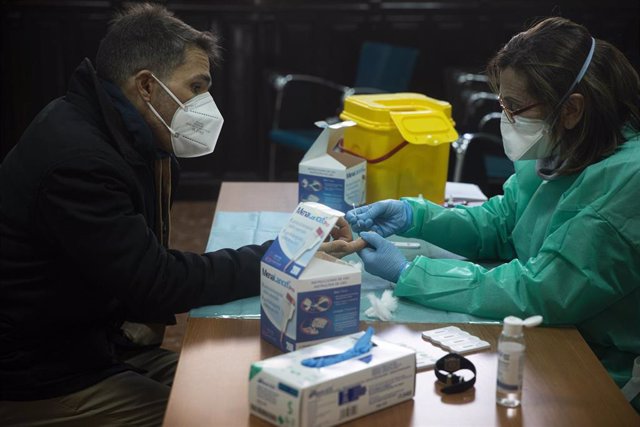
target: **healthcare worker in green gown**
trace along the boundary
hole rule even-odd
[[[380,201],[348,212],[345,218],[369,245],[359,253],[368,272],[396,283],[394,294],[437,309],[459,312],[500,320],[509,315],[519,316],[542,315],[546,325],[575,325],[620,387],[629,380],[634,359],[640,355],[640,87],[639,76],[621,52],[605,41],[593,38],[586,28],[562,18],[549,18],[512,38],[489,63],[487,73],[503,108],[501,128],[505,152],[515,165],[515,172],[504,185],[504,194],[492,198],[480,206],[448,208],[416,198]],[[393,234],[420,238],[472,260],[502,260],[496,268],[487,269],[472,261],[418,257],[410,262],[385,237]],[[635,409],[640,410],[640,396],[632,400]]]

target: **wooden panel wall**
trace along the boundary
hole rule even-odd
[[[182,161],[184,184],[205,193],[212,184],[223,179],[250,180],[266,179],[268,150],[266,136],[271,120],[273,95],[266,82],[270,71],[294,72],[314,74],[345,84],[351,84],[355,76],[359,48],[364,40],[389,42],[419,48],[420,54],[410,89],[443,99],[447,97],[446,82],[447,71],[455,67],[479,72],[486,61],[512,34],[523,29],[536,18],[551,15],[562,15],[586,25],[594,35],[615,43],[640,69],[640,4],[639,0],[532,1],[445,0],[437,1],[363,0],[168,0],[161,2],[188,23],[199,29],[215,29],[223,36],[224,60],[221,67],[214,71],[213,94],[225,118],[224,129],[214,155]],[[49,101],[64,94],[69,76],[84,57],[93,58],[113,12],[127,1],[14,0],[2,2],[0,160],[5,156],[37,112]]]

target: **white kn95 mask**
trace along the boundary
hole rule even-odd
[[[501,126],[501,131],[505,153],[508,158],[513,161],[521,160],[545,158],[551,154],[551,148],[550,127],[544,120],[538,119],[534,119],[518,116],[514,117],[516,123],[510,123],[507,118],[505,113],[502,111]]]
[[[151,110],[156,116],[167,128],[171,134],[171,140],[174,153],[178,158],[189,158],[203,156],[214,151],[224,120],[209,91],[198,95],[183,103],[173,94],[165,84],[152,74],[154,78],[179,106],[173,116],[170,127],[151,104],[147,102]]]

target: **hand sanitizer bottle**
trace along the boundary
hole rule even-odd
[[[498,362],[497,379],[496,400],[497,404],[511,408],[519,406],[521,402],[524,364],[525,350],[525,344],[522,326],[533,327],[539,325],[542,321],[542,316],[533,316],[523,320],[517,317],[509,316],[504,319],[503,330],[499,338],[498,345],[498,354],[499,358]]]

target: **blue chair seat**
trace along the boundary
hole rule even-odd
[[[270,146],[269,165],[269,180],[275,180],[276,146],[280,144],[305,153],[322,130],[312,128],[311,124],[317,120],[326,120],[342,109],[342,105],[331,105],[330,110],[324,102],[329,99],[342,103],[345,97],[359,93],[390,93],[407,91],[418,55],[418,49],[375,42],[364,42],[360,51],[355,84],[351,87],[335,83],[322,77],[305,74],[270,75],[270,81],[276,92],[273,121],[273,126],[269,133]],[[285,87],[292,85],[306,92],[306,88],[313,87],[321,92],[307,91],[317,95],[321,102],[310,102],[311,98],[299,97],[296,104],[291,101],[285,102]],[[281,115],[285,110],[294,111],[298,106],[297,126],[290,127],[291,120],[281,120]],[[306,108],[300,108],[301,101],[307,107],[312,106],[309,116]],[[309,125],[309,129],[298,128],[303,125],[302,121]],[[319,110],[318,106],[326,111],[317,114],[312,110]],[[328,94],[329,98],[318,94]],[[288,93],[287,100],[292,95]],[[283,106],[290,105],[288,109]],[[286,126],[282,125],[286,121]]]

